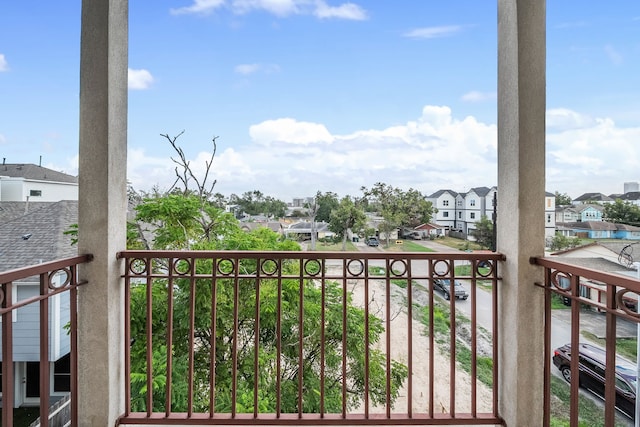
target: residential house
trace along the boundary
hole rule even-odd
[[[640,261],[640,256],[633,257],[633,252],[628,249],[631,245],[627,243],[609,242],[595,242],[557,252],[550,254],[554,257],[563,258],[563,261],[573,265],[594,269],[603,272],[632,276],[636,276],[636,271],[633,265],[633,261]],[[580,286],[580,295],[585,298],[588,298],[601,303],[606,303],[606,284],[597,281],[581,279]],[[635,306],[635,297],[626,300],[625,304]],[[561,280],[569,280],[565,278]]]
[[[637,206],[640,206],[640,191],[633,191],[617,196],[616,198],[621,200],[624,202],[628,202],[633,204]]]
[[[71,238],[63,233],[78,221],[78,201],[61,201],[54,203],[46,203],[36,206],[32,205],[25,214],[0,222],[0,272],[77,255],[77,248],[71,244]],[[13,312],[13,329],[14,351],[13,357],[14,389],[14,407],[39,405],[40,388],[39,367],[40,356],[39,331],[40,322],[37,305],[30,305]],[[50,382],[50,395],[52,400],[62,397],[70,391],[70,361],[69,357],[70,347],[69,337],[64,328],[69,320],[69,294],[65,293],[49,298],[49,314],[50,336],[48,354],[51,375]],[[39,295],[40,291],[39,277],[33,277],[17,283],[11,299],[15,303]],[[14,206],[16,212],[27,210],[27,202],[1,202],[0,207],[5,208],[8,204]],[[58,273],[50,279],[50,287],[60,286],[67,277]]]
[[[3,163],[0,167],[0,201],[5,201],[56,202],[62,200],[78,200],[78,178],[70,175],[37,165],[31,164],[15,164]]]
[[[573,206],[558,207],[555,212],[556,222],[561,223],[586,222],[589,221],[602,221],[604,209],[603,205],[593,204],[580,204]]]
[[[464,194],[464,208],[462,216],[462,222],[458,225],[462,225],[461,229],[466,235],[470,235],[475,228],[476,222],[480,221],[482,217],[492,213],[493,206],[492,205],[493,195],[496,191],[495,187],[491,188],[485,187],[475,187]],[[487,217],[491,219],[491,215]]]
[[[447,189],[437,191],[426,198],[433,204],[434,212],[433,221],[437,224],[444,227],[449,230],[456,229],[456,216],[458,211],[462,211],[458,207],[456,202],[458,194],[454,191]]]
[[[414,228],[419,234],[421,238],[438,237],[446,236],[445,235],[447,227],[441,225],[430,223],[422,224]]]
[[[545,192],[545,237],[551,237],[555,235],[556,229],[556,214],[555,216],[556,205],[555,194],[549,192]]]
[[[572,204],[576,205],[581,204],[600,203],[604,204],[605,203],[613,203],[614,199],[601,193],[592,192],[594,193],[585,193],[575,199],[572,200]]]

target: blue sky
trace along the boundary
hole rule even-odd
[[[178,0],[164,1],[130,0],[128,179],[137,189],[164,188],[173,182],[172,148],[159,134],[182,135],[178,141],[198,170],[210,156],[212,136],[219,136],[214,169],[218,191],[227,194],[256,190],[285,200],[322,191],[359,195],[359,188],[380,181],[406,189],[412,187],[429,194],[445,187],[458,191],[496,184],[496,158],[497,2],[476,0],[429,1],[423,0]],[[547,189],[577,196],[585,192],[621,193],[625,181],[640,181],[640,1],[623,0],[608,8],[596,0],[547,1]],[[0,156],[10,163],[37,163],[73,174],[77,174],[80,1],[21,1],[0,4]]]

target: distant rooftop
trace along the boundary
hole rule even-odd
[[[23,178],[32,180],[36,180],[69,183],[78,183],[78,177],[67,174],[40,166],[33,164],[15,164],[5,163],[0,165],[0,176],[15,178]]]

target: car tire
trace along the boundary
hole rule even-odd
[[[467,300],[468,297],[462,297],[462,300]]]
[[[570,383],[571,381],[571,370],[569,366],[563,366],[561,369],[561,373],[563,377],[566,381]]]
[[[444,293],[444,297],[446,300],[450,300],[450,296],[448,292],[446,292]]]

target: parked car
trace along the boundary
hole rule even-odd
[[[604,400],[605,386],[605,368],[606,350],[593,344],[579,343],[579,363],[578,367],[579,373],[579,386],[587,389]],[[616,360],[615,382],[616,390],[616,407],[630,418],[634,418],[635,411],[636,371],[635,364],[617,355]],[[571,345],[567,344],[554,350],[553,363],[560,371],[564,379],[569,382],[571,381],[571,371],[570,367],[571,357]]]
[[[366,240],[366,244],[369,246],[377,247],[379,244],[379,242],[377,238],[375,237],[368,237]]]
[[[434,288],[444,293],[444,299],[449,300],[450,298],[450,292],[451,288],[450,283],[450,279],[443,279],[436,278],[434,281]],[[454,280],[454,286],[455,298],[465,300],[470,296],[460,281]]]

